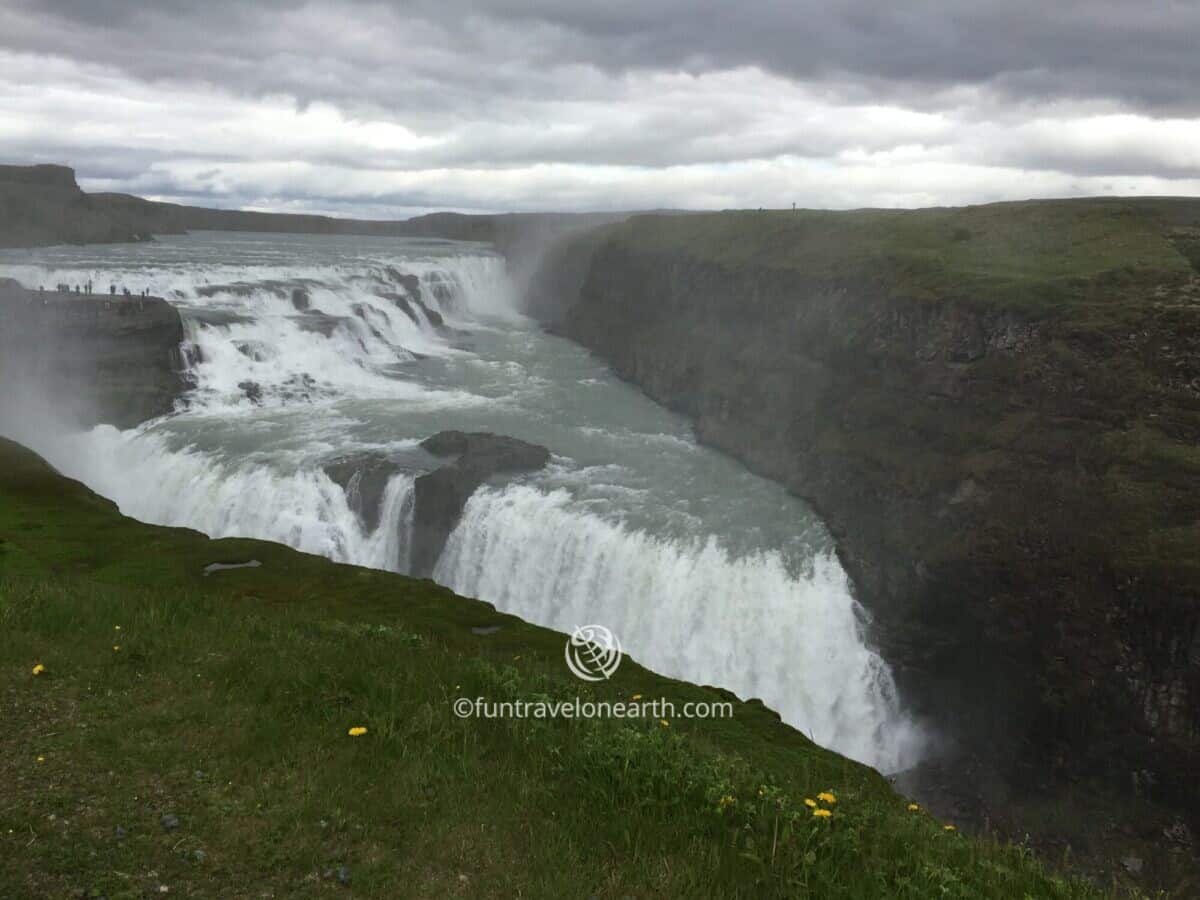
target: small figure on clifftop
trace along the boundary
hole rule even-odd
[[[116,295],[116,285],[114,284],[110,284],[110,293],[111,297]]]

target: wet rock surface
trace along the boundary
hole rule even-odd
[[[373,531],[380,526],[384,495],[389,481],[399,470],[396,464],[384,454],[363,453],[339,458],[325,465],[324,471],[345,493],[349,504],[366,530]]]
[[[510,437],[486,433],[469,433],[458,431],[443,431],[423,441],[420,446],[437,457],[457,457],[453,462],[416,479],[412,550],[412,573],[418,575],[429,575],[473,492],[492,477],[500,474],[536,471],[549,463],[550,453],[546,448]]]
[[[17,415],[39,408],[51,410],[60,419],[85,428],[105,422],[125,429],[170,412],[188,388],[181,347],[185,335],[178,311],[163,299],[31,290],[11,280],[0,280],[0,380],[4,385],[3,404],[25,406]]]
[[[408,572],[421,577],[430,576],[451,532],[457,524],[470,497],[479,487],[494,477],[536,471],[548,463],[551,455],[546,448],[514,438],[497,434],[442,431],[421,442],[420,447],[429,455],[417,460],[400,461],[386,454],[367,452],[336,458],[322,466],[325,474],[345,491],[348,503],[365,530],[374,531],[381,525],[387,488],[392,478],[402,471],[422,471],[433,460],[451,458],[443,466],[415,477],[411,503],[399,511],[402,516],[411,515],[411,526],[401,525],[410,535]]]

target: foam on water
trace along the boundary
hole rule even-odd
[[[518,616],[569,632],[582,624],[601,623],[621,636],[627,649],[644,665],[671,676],[724,686],[743,697],[757,697],[822,744],[890,771],[911,762],[919,737],[899,713],[892,679],[881,659],[863,643],[860,613],[851,597],[844,571],[832,555],[815,556],[807,572],[793,576],[778,552],[760,553],[733,559],[714,537],[690,542],[663,540],[577,510],[566,491],[545,492],[524,485],[477,491],[436,567],[435,578],[460,593],[483,597]]]

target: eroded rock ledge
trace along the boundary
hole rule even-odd
[[[45,413],[61,424],[83,428],[103,423],[125,428],[171,412],[188,387],[180,347],[185,335],[179,312],[163,299],[27,290],[15,281],[0,279],[0,383],[4,386],[0,412],[25,420]]]

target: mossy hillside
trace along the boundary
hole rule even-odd
[[[635,251],[661,253],[734,267],[748,266],[790,270],[812,281],[879,284],[896,297],[932,301],[961,301],[1042,315],[1063,314],[1065,306],[1083,311],[1097,304],[1109,316],[1122,307],[1130,285],[1147,280],[1173,284],[1191,275],[1187,223],[1200,223],[1200,200],[1082,200],[1008,202],[957,208],[763,211],[735,211],[684,216],[639,216],[610,229],[611,238]]]
[[[141,897],[167,886],[171,896],[314,896],[344,889],[354,896],[712,897],[1093,897],[1101,892],[1049,873],[1025,851],[959,835],[906,804],[877,773],[816,747],[756,704],[737,703],[732,721],[462,721],[450,712],[456,696],[526,699],[559,697],[725,699],[724,693],[661,678],[627,661],[612,681],[590,691],[562,675],[563,636],[521,622],[427,582],[348,567],[255,540],[208,540],[195,532],[141,525],[11,443],[0,441],[0,663],[4,728],[0,735],[0,894],[6,897],[89,896]],[[203,575],[206,564],[250,560],[262,566]],[[804,801],[831,790],[837,802],[814,801],[832,815],[818,819]],[[480,637],[471,627],[497,624],[502,630]]]

